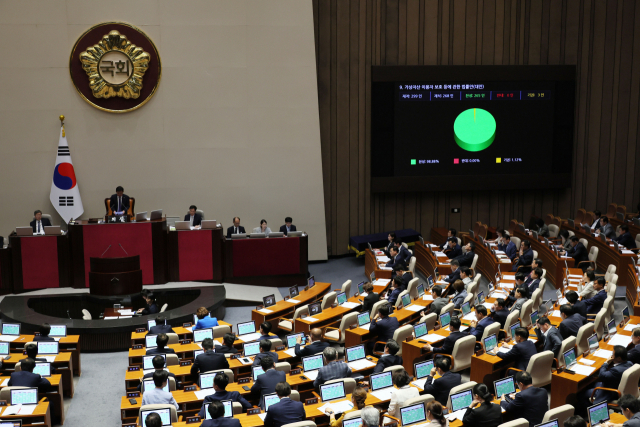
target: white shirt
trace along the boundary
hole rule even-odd
[[[399,408],[402,407],[405,401],[412,398],[419,397],[419,392],[417,388],[408,385],[398,389],[392,393],[388,410],[389,415],[394,416],[399,416]]]
[[[40,220],[38,221],[37,219],[36,224],[36,233],[44,233],[44,230],[42,225],[42,221]]]
[[[193,226],[194,224],[194,215],[190,215],[190,225]]]

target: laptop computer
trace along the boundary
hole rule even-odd
[[[218,372],[212,372],[210,373],[203,373],[199,374],[198,385],[199,385],[201,389],[206,389],[213,388],[214,383],[214,379]]]
[[[14,335],[19,336],[20,332],[21,324],[9,323],[3,323],[2,326],[2,335]]]
[[[468,301],[466,302],[464,302],[461,306],[462,315],[464,316],[471,312],[470,302]]]
[[[302,356],[302,360],[304,375],[311,379],[315,380],[318,374],[319,369],[324,366],[324,362],[322,354],[318,355],[303,357]]]
[[[49,342],[43,341],[39,341],[37,342],[38,354],[41,355],[57,355],[59,352],[59,342],[55,341]]]
[[[364,286],[365,282],[363,281],[364,282],[360,282],[357,286],[358,291],[359,295],[362,295],[364,292]]]
[[[219,401],[223,404],[225,411],[223,417],[224,418],[232,418],[233,416],[233,410],[232,401],[230,400],[221,400]],[[210,403],[205,403],[204,406],[205,419],[211,419],[211,416],[208,411]]]
[[[157,210],[152,210],[150,214],[150,219],[153,220],[157,220],[162,218],[163,209],[159,209]]]
[[[435,283],[433,276],[429,276],[427,279],[429,287],[430,290],[434,285]]]
[[[346,361],[350,367],[354,370],[358,370],[363,369],[374,366],[374,363],[366,359],[365,349],[364,345],[359,345],[347,348],[345,353],[346,357]]]
[[[445,312],[447,313],[440,314],[440,324],[441,328],[446,328],[449,324],[451,320],[451,316],[450,312]]]
[[[67,336],[67,326],[65,325],[50,325],[51,330],[50,328],[49,336],[54,338],[65,337]]]
[[[388,371],[377,374],[371,374],[370,377],[371,392],[377,392],[375,396],[384,401],[384,400],[391,399],[391,394],[397,390],[393,387],[392,372]]]
[[[422,297],[425,293],[424,284],[422,283],[418,285],[416,289],[418,294],[418,297]]]
[[[553,419],[555,420],[548,421],[544,423],[539,424],[533,427],[559,427],[558,419]]]
[[[370,251],[373,252],[374,252],[374,250],[370,242],[367,242],[367,245]]]
[[[414,334],[416,339],[417,339],[428,334],[428,329],[425,322],[421,323],[419,323],[415,325],[414,326]]]
[[[10,392],[10,405],[24,404],[22,405],[37,404],[38,402],[38,388],[25,388],[23,389],[12,389]]]
[[[515,336],[515,331],[518,327],[519,329],[521,325],[519,321],[517,321],[511,325],[509,329],[510,329],[511,338],[514,338]]]
[[[609,416],[608,403],[609,402],[605,401],[589,407],[588,412],[589,422],[591,427],[596,427],[601,424],[610,420]]]
[[[426,381],[426,377],[429,376],[434,366],[434,362],[432,358],[431,360],[429,360],[417,363],[414,363],[414,369],[416,380],[413,384],[423,389]]]
[[[291,298],[293,298],[299,295],[298,286],[296,285],[294,286],[289,288],[289,293]]]
[[[425,404],[423,403],[416,404],[400,408],[400,418],[403,427],[426,422]]]
[[[239,233],[235,234],[232,234],[231,236],[232,240],[239,239],[245,239],[249,236],[245,233]]]
[[[419,236],[419,240],[421,245],[424,246],[425,244],[424,238],[421,236]]]
[[[143,393],[156,387],[154,381],[151,379],[145,379],[143,382]],[[167,380],[167,384],[162,388],[163,391],[170,392],[169,383]]]
[[[194,330],[193,332],[194,342],[196,343],[200,343],[205,339],[209,338],[213,339],[213,332],[211,328],[207,328],[209,329],[202,329]]]
[[[343,420],[343,427],[361,427],[363,426],[363,422],[361,417],[357,417],[359,418],[354,418],[347,420]],[[2,426],[0,425],[0,427],[4,427]]]
[[[260,366],[253,366],[252,369],[252,377],[254,382],[256,381],[258,376],[264,373],[264,371],[262,367]]]
[[[472,391],[473,390],[469,389],[455,394],[450,395],[451,405],[451,409],[453,413],[459,410],[464,409],[470,406],[470,405],[473,400]]]
[[[201,228],[204,229],[213,229],[217,228],[217,221],[215,220],[202,220],[201,223]]]
[[[616,322],[614,318],[612,318],[607,324],[607,334],[609,334],[611,336],[617,333]]]
[[[536,324],[539,317],[537,309],[536,311],[532,311],[530,316],[531,320],[531,324],[534,325]]]
[[[10,349],[9,342],[0,342],[0,356],[4,356],[9,355],[10,351]]]
[[[514,376],[510,376],[505,378],[494,381],[494,385],[495,393],[496,398],[500,398],[504,395],[508,395],[514,393],[516,389],[515,385]]]
[[[191,225],[190,222],[191,221],[175,221],[174,225],[175,225],[176,230],[190,230]]]
[[[252,342],[243,344],[243,353],[245,357],[248,357],[253,356],[259,353],[260,353],[260,342],[256,341]]]
[[[263,297],[263,304],[265,308],[272,306],[276,304],[275,295],[276,294],[273,294]]]
[[[344,385],[344,381],[339,381],[334,383],[326,384],[320,386],[320,394],[322,402],[335,400],[345,398],[346,396]]]
[[[291,231],[286,235],[289,237],[299,237],[303,236],[304,231]]]
[[[338,294],[337,295],[337,304],[340,305],[345,304],[343,303],[347,302],[347,297],[346,293],[342,292]]]
[[[287,348],[292,348],[296,346],[297,342],[297,337],[301,337],[301,345],[304,345],[306,339],[304,333],[296,333],[294,334],[290,334],[286,336]]]
[[[50,377],[51,375],[51,364],[48,362],[36,362],[35,367],[33,371],[33,373],[42,375],[40,376],[42,377]]]
[[[136,213],[135,220],[136,221],[146,221],[147,219],[147,211],[141,211],[143,212]]]
[[[599,341],[596,333],[592,334],[588,339],[589,349],[590,354],[592,354],[599,349]]]
[[[265,238],[266,236],[266,234],[264,233],[250,233],[249,236],[251,238]]]
[[[483,304],[485,302],[485,298],[484,293],[482,290],[481,292],[479,292],[477,296],[478,302],[479,304]]]
[[[166,367],[166,354],[159,354],[155,355],[148,355],[143,356],[142,361],[143,359],[143,371],[150,370],[155,370],[155,368],[152,361],[155,357],[156,356],[160,356],[164,358],[164,366],[162,367]]]
[[[265,412],[267,412],[270,406],[280,401],[280,396],[279,398],[275,392],[263,395],[263,404]]]
[[[45,226],[44,229],[44,234],[47,235],[60,235],[62,234],[61,227],[59,226]]]
[[[314,285],[315,287],[315,278],[316,277],[312,276],[308,278],[307,283],[308,281],[307,285],[309,289],[313,288]]]
[[[312,316],[318,314],[322,312],[321,303],[319,302],[317,303],[309,304],[309,312],[310,316]]]
[[[238,335],[241,336],[256,333],[255,321],[248,321],[250,322],[246,322],[238,323],[237,326]]]
[[[31,226],[23,226],[19,227],[16,227],[16,235],[19,236],[31,236],[34,234],[33,229]]]
[[[411,298],[409,294],[407,293],[408,294],[404,294],[401,299],[402,306],[406,308],[407,306],[411,305]]]
[[[369,329],[371,320],[370,319],[370,313],[369,311],[358,314],[357,318],[358,322],[358,327],[365,329]]]
[[[142,411],[140,413],[140,418],[142,427],[146,427],[146,418],[149,414],[153,413],[157,413],[161,418],[162,426],[171,426],[171,418],[170,409],[166,409],[157,409]]]
[[[376,280],[375,272],[372,272],[370,275],[370,282],[373,284]]]
[[[575,348],[572,348],[563,353],[564,364],[566,369],[570,369],[577,364],[577,359],[575,351]]]
[[[196,357],[197,359],[197,355],[198,357],[199,355],[204,353],[204,350],[194,350],[194,361]]]
[[[484,342],[483,342],[485,350],[486,353],[492,355],[496,355],[498,350],[498,342],[496,334],[492,334],[485,338],[484,337]]]

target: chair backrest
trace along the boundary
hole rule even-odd
[[[603,309],[605,309],[606,310],[605,317],[606,322],[608,322],[612,317],[614,310],[614,296],[607,296],[603,304]]]
[[[589,253],[588,257],[589,261],[593,261],[595,263],[597,260],[599,249],[597,246],[592,246],[589,251]]]
[[[617,204],[613,203],[610,203],[608,207],[607,213],[606,215],[610,218],[615,218],[615,216],[617,209]]]
[[[538,298],[532,298],[534,301],[534,310],[537,310],[542,303],[543,296],[546,283],[547,280],[543,277],[540,282],[538,290],[540,290],[540,292],[537,297]]]
[[[344,315],[341,320],[339,327],[340,331],[340,339],[335,343],[340,344],[344,344],[346,336],[345,332],[352,324],[357,324],[357,320],[358,312],[352,312]]]
[[[520,314],[518,311],[514,311],[510,313],[509,314],[505,323],[505,331],[508,336],[511,336],[511,326],[518,321],[519,315]]]
[[[588,338],[593,334],[594,328],[594,324],[590,322],[580,327],[576,337],[576,341],[577,351],[578,355],[582,354],[589,349]]]
[[[531,315],[533,307],[533,301],[529,298],[522,306],[520,312],[520,318],[521,326],[524,327],[528,327],[531,323]]]
[[[399,344],[400,348],[396,355],[398,356],[402,356],[403,347],[403,343],[407,338],[412,336],[413,330],[413,325],[404,325],[395,330],[393,335],[393,339]]]
[[[179,343],[179,339],[178,334],[174,333],[166,333],[166,334],[168,338],[168,345],[174,344],[178,344]]]
[[[450,391],[446,406],[451,410],[452,406],[451,399],[451,395],[453,395],[460,392],[472,389],[477,383],[474,381],[468,381],[470,382],[463,383],[457,386],[453,387]]]
[[[398,371],[404,370],[404,369],[403,365],[393,365],[384,369],[383,372],[392,372],[392,377],[394,373]],[[406,406],[405,404],[404,406]]]
[[[533,380],[532,385],[535,387],[541,387],[551,383],[552,375],[552,364],[554,360],[554,352],[547,350],[532,356],[527,367],[527,372],[531,373],[532,379]]]
[[[586,249],[588,246],[588,242],[585,238],[581,238],[580,237],[579,242],[583,244]]]
[[[535,250],[533,250],[533,253],[534,259],[538,259],[538,252]]]
[[[388,304],[388,301],[384,299],[383,299],[375,303],[374,304],[370,314],[370,318],[373,319],[377,314],[380,307],[386,304]]]
[[[278,362],[274,364],[276,371],[281,371],[286,373],[288,375],[291,370],[291,366],[289,362]]]
[[[83,320],[92,320],[92,316],[88,310],[84,309],[82,309],[83,316]]]
[[[315,422],[309,420],[305,420],[305,421],[296,422],[294,423],[285,424],[281,427],[316,427],[316,426]]]
[[[555,224],[549,224],[548,226],[549,230],[549,234],[551,238],[557,238],[559,233],[559,226]]]
[[[560,349],[558,353],[558,363],[561,365],[565,365],[564,358],[563,354],[570,349],[575,347],[576,343],[576,337],[572,336],[570,336],[562,341],[562,343]]]
[[[500,330],[500,326],[501,326],[499,322],[495,322],[490,325],[484,328],[483,334],[481,340],[482,344],[484,342],[484,338],[485,338],[493,334],[496,334],[496,338],[497,337]]]
[[[21,362],[17,362],[14,366],[14,372],[18,372],[21,371]],[[0,400],[2,400],[1,398]]]
[[[456,340],[452,353],[453,365],[451,371],[458,372],[471,366],[471,362],[475,347],[475,336],[471,335]]]
[[[224,334],[231,333],[231,327],[228,325],[221,325],[213,327],[212,326],[213,339],[225,337],[223,336],[226,335]]]
[[[543,268],[542,269],[542,273],[543,271],[541,278],[540,276],[541,281],[542,279],[546,279],[546,274],[547,270]]]
[[[355,379],[351,378],[339,378],[341,379],[336,379],[325,382],[325,384],[329,384],[341,381],[344,381],[344,386],[346,395],[347,394],[351,394],[355,388],[356,387],[356,383]]]
[[[609,282],[612,285],[617,285],[618,278],[619,278],[618,274],[612,274],[610,279]],[[611,295],[615,297],[615,293],[614,293]]]
[[[418,297],[418,290],[417,288],[419,284],[419,279],[418,277],[414,277],[414,278],[410,280],[408,284],[406,289],[410,296],[412,300]]]
[[[203,372],[206,373],[214,373],[221,372],[225,373],[228,377],[229,378],[229,382],[231,383],[235,382],[234,379],[235,378],[234,373],[231,369],[216,369],[218,370],[214,370]]]
[[[166,365],[168,366],[179,365],[179,358],[177,354],[166,354]]]
[[[618,389],[623,395],[630,394],[637,398],[639,394],[638,384],[640,380],[640,365],[635,363],[632,367],[624,371],[621,380],[619,384]]]
[[[344,419],[342,420],[348,420],[361,417],[361,410],[355,410],[357,411],[352,411],[344,413]]]
[[[613,283],[609,283],[607,286],[607,293],[608,297],[615,298],[615,294],[617,289],[617,285]],[[606,299],[605,302],[606,304]]]
[[[309,313],[309,305],[305,305],[303,306],[297,307],[294,313],[293,318],[294,321],[302,316],[302,314],[306,314],[308,317]]]
[[[532,301],[532,309],[533,311],[538,310],[540,303],[541,295],[543,290],[539,288],[535,290],[531,296],[530,300]]]
[[[517,249],[519,250],[520,248],[521,243],[521,239],[515,236],[511,236],[511,241],[515,244]]]
[[[323,310],[327,309],[332,306],[335,301],[337,296],[336,292],[332,291],[324,295],[321,305],[321,309]]]
[[[603,307],[597,314],[594,321],[594,328],[598,337],[598,339],[602,339],[602,338],[604,334],[604,326],[605,328],[607,310]]]
[[[299,402],[300,400],[300,395],[298,391],[296,390],[291,390],[290,399]],[[243,411],[243,409],[241,405],[241,414]],[[235,412],[234,413],[235,415]]]
[[[523,418],[519,418],[514,420],[498,425],[500,426],[497,427],[529,427],[529,421]]]
[[[433,330],[438,319],[438,315],[434,313],[431,313],[424,316],[420,319],[418,323],[425,323],[425,325],[428,331],[432,331]]]
[[[573,416],[575,412],[575,408],[570,404],[566,404],[561,406],[548,410],[543,417],[542,424],[551,420],[557,419],[559,427],[563,427],[564,421]]]
[[[166,302],[161,308],[160,312],[163,313],[161,312],[165,312],[168,307],[168,305]]]
[[[472,293],[468,293],[468,294],[465,298],[463,302],[463,303],[470,302],[470,306],[473,306],[474,294]]]
[[[10,402],[10,400],[11,390],[24,389],[29,387],[15,386],[7,386],[9,387],[5,387],[0,390],[0,400],[5,400],[6,402]]]
[[[452,303],[448,303],[441,309],[440,313],[441,315],[447,312],[448,312],[453,316],[455,308],[454,304]]]
[[[177,410],[173,404],[151,404],[145,405],[140,407],[138,415],[138,419],[140,419],[141,413],[144,411],[164,409],[170,409],[170,419],[171,423],[178,423]]]
[[[415,277],[415,266],[417,261],[415,256],[412,256],[409,262],[408,268],[414,275]]]
[[[477,296],[479,289],[479,282],[475,281],[473,281],[469,283],[467,291],[469,296],[471,296],[473,300]]]
[[[575,233],[573,231],[569,230],[568,229],[569,239],[574,236],[575,236]]]
[[[610,264],[607,269],[604,276],[606,281],[608,282],[611,280],[611,276],[616,273],[616,267],[614,264]]]
[[[402,291],[398,296],[396,302],[394,306],[397,308],[399,307],[402,302],[402,298],[404,295],[408,295],[410,293],[406,290],[404,291]]]
[[[471,265],[470,268],[475,270],[475,268],[479,258],[479,256],[478,254],[474,254],[473,260]]]
[[[586,216],[586,210],[583,208],[579,208],[576,215],[574,220],[575,224],[579,224],[583,222]]]
[[[341,291],[345,293],[346,293],[347,298],[350,298],[351,296],[351,288],[352,280],[347,280],[342,284]]]
[[[462,243],[462,242],[460,238],[458,237],[456,237],[456,238],[458,245],[463,246],[461,245]]]

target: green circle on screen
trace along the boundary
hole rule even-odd
[[[467,151],[475,152],[483,150],[489,147],[495,139],[496,125],[495,119],[488,111],[478,108],[471,108],[460,113],[454,122],[454,134],[455,140],[459,147]]]

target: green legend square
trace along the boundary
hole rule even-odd
[[[411,165],[416,165],[417,163],[416,159],[411,159]]]

